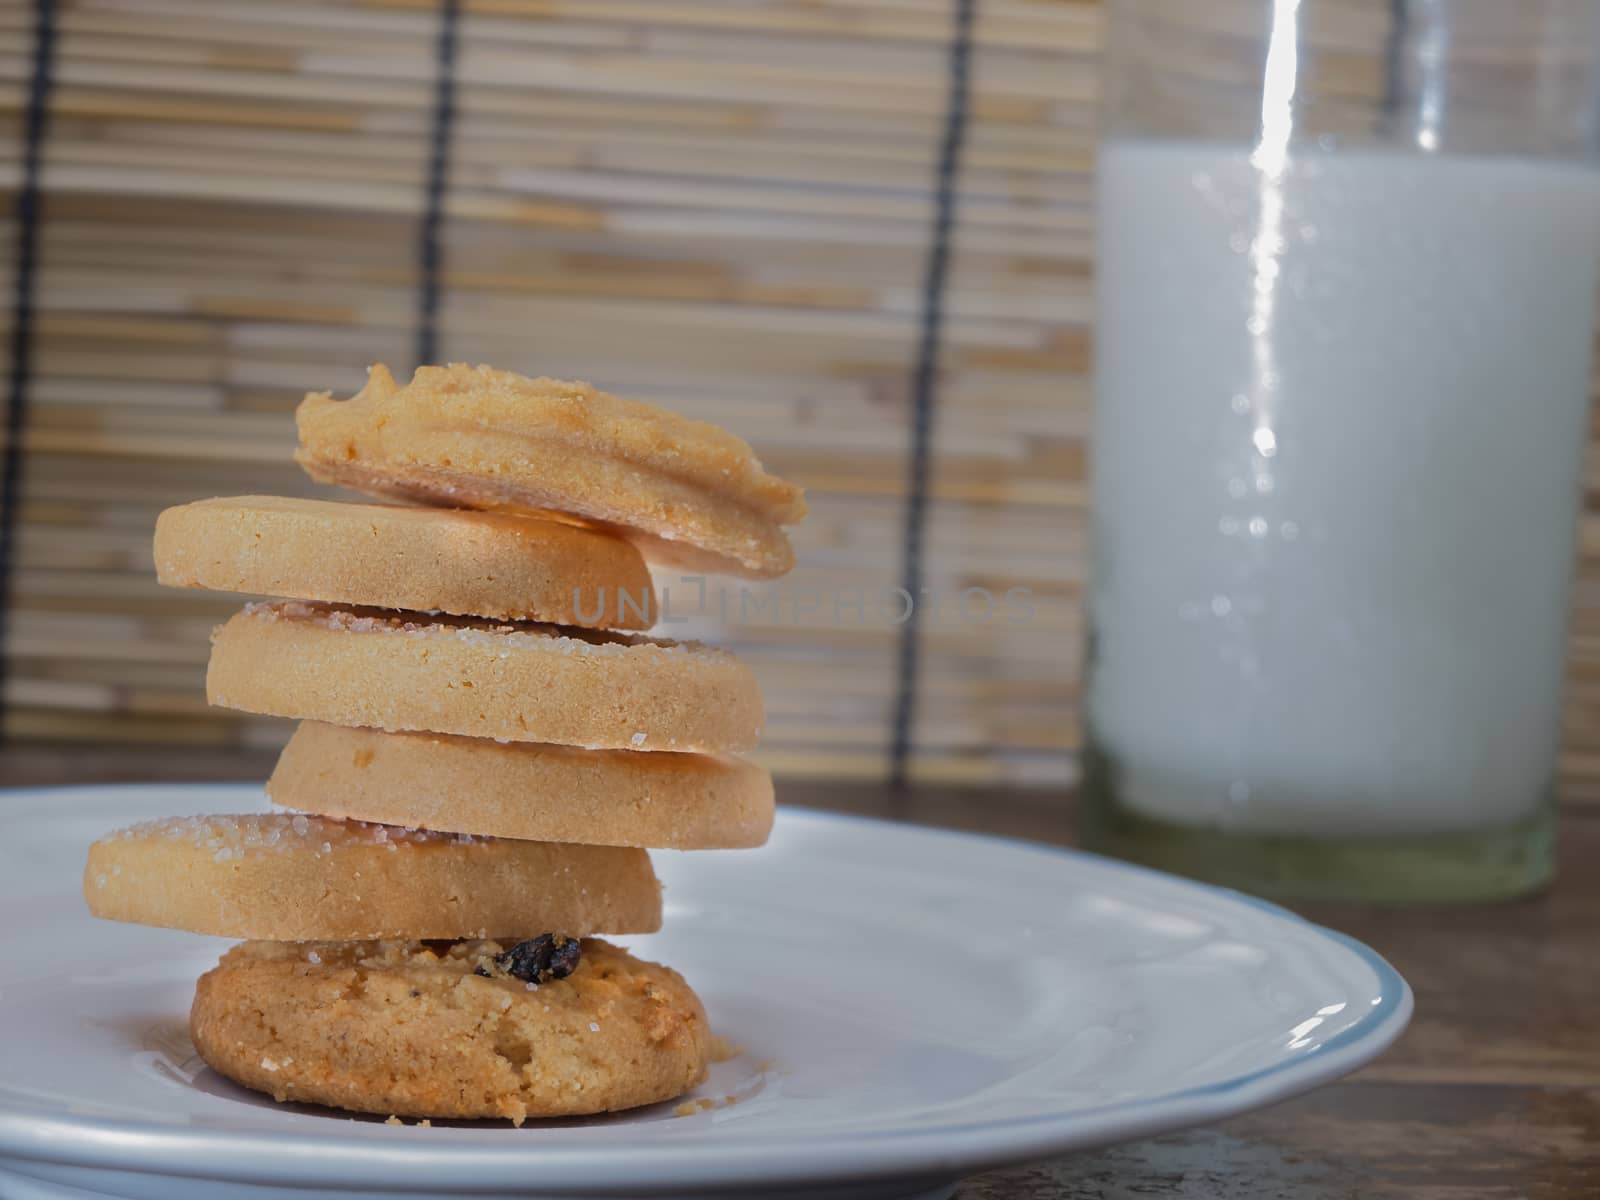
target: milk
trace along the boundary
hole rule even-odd
[[[1127,142],[1105,146],[1100,165],[1099,331],[1093,473],[1095,552],[1088,732],[1113,765],[1121,805],[1167,820],[1263,833],[1395,834],[1493,829],[1527,816],[1551,785],[1557,749],[1575,514],[1586,435],[1589,358],[1600,234],[1600,182],[1583,167],[1529,160],[1318,151],[1263,164],[1260,152],[1216,146]]]

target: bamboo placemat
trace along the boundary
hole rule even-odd
[[[257,746],[281,741],[287,725],[204,709],[200,687],[209,629],[236,601],[156,588],[147,558],[150,525],[161,507],[197,496],[253,490],[316,494],[290,462],[293,406],[306,388],[355,389],[368,362],[440,357],[583,379],[732,426],[811,493],[813,516],[799,531],[800,570],[680,629],[724,639],[759,670],[773,710],[762,756],[780,771],[876,778],[893,769],[896,722],[905,726],[905,768],[922,778],[1059,782],[1068,775],[1079,581],[1088,168],[1098,15],[1092,5],[985,0],[958,30],[959,5],[887,0],[855,3],[415,2],[255,4],[196,0],[86,0],[0,8],[0,187],[24,192],[30,92],[39,82],[37,10],[55,16],[37,170],[38,220],[23,231],[14,205],[0,237],[13,260],[26,232],[38,263],[27,314],[26,416],[11,562],[4,721],[8,737]],[[913,435],[920,410],[930,437],[915,584],[942,598],[970,586],[1032,588],[1037,617],[1028,627],[979,627],[927,614],[914,633],[851,603],[905,583]],[[957,57],[971,65],[970,91],[953,88]]]
[[[762,758],[784,773],[881,778],[894,767],[897,722],[905,722],[908,772],[924,780],[1056,784],[1068,779],[1076,725],[1090,327],[1091,178],[1100,12],[1073,0],[977,0],[963,25],[964,0],[689,0],[484,0],[250,4],[240,0],[81,0],[0,6],[0,189],[26,194],[30,93],[39,79],[39,9],[56,18],[37,175],[38,221],[10,204],[0,236],[11,279],[30,237],[38,261],[27,309],[26,416],[9,583],[4,729],[10,738],[271,746],[287,725],[204,709],[200,688],[209,629],[236,601],[155,588],[148,557],[149,528],[161,507],[211,493],[317,491],[290,463],[293,406],[307,388],[353,391],[371,360],[408,370],[431,331],[436,356],[583,379],[731,426],[810,492],[814,516],[797,531],[801,566],[778,592],[847,599],[801,619],[748,604],[685,627],[724,639],[758,669],[773,709]],[[1567,762],[1600,776],[1600,529],[1591,500],[1576,599]],[[853,613],[847,598],[902,586],[908,578],[947,603],[968,587],[1031,589],[1027,624],[978,626],[927,612],[910,643],[901,626]],[[907,560],[919,410],[929,422],[919,555]],[[15,376],[18,304],[5,304],[8,371]]]

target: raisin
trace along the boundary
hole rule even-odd
[[[474,966],[473,974],[479,976],[487,978],[492,977],[491,972],[481,965]]]
[[[568,977],[578,966],[581,955],[580,943],[577,939],[548,933],[520,942],[496,959],[497,964],[510,975],[528,982],[539,983]]]

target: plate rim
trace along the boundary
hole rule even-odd
[[[1398,971],[1370,946],[1262,898],[1070,847],[1013,837],[890,820],[868,815],[780,805],[780,821],[817,825],[864,824],[897,834],[987,842],[1016,850],[1061,857],[1244,906],[1343,949],[1374,972],[1377,998],[1358,1019],[1303,1055],[1218,1081],[1170,1092],[1057,1113],[821,1137],[745,1136],[710,1151],[705,1144],[589,1147],[427,1145],[427,1138],[364,1143],[312,1135],[180,1129],[122,1118],[67,1118],[34,1113],[0,1099],[0,1160],[294,1186],[348,1185],[351,1176],[368,1170],[374,1186],[393,1188],[400,1172],[411,1189],[470,1187],[476,1193],[602,1192],[644,1182],[659,1191],[783,1181],[804,1184],[895,1178],[947,1178],[1220,1120],[1304,1093],[1373,1061],[1405,1031],[1414,1010],[1413,992]],[[259,799],[262,785],[237,781],[65,784],[0,789],[0,805],[76,793],[100,796],[132,792],[194,793],[224,790]],[[471,1180],[460,1178],[463,1156],[471,1157]],[[526,1175],[531,1160],[540,1166],[536,1182]]]

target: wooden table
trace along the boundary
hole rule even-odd
[[[1497,908],[1399,912],[1317,906],[1306,915],[1365,940],[1391,960],[1416,989],[1417,1015],[1408,1033],[1381,1060],[1354,1076],[1299,1099],[1212,1127],[975,1177],[958,1190],[960,1200],[1363,1200],[1400,1196],[1416,1200],[1594,1200],[1600,1196],[1600,806],[1576,803],[1563,812],[1561,881],[1546,896]],[[874,789],[795,784],[779,790],[789,803],[1056,842],[1071,840],[1070,798],[1056,794],[926,791],[894,799]],[[95,752],[7,748],[0,758],[0,784],[265,778],[272,756],[164,750]]]

